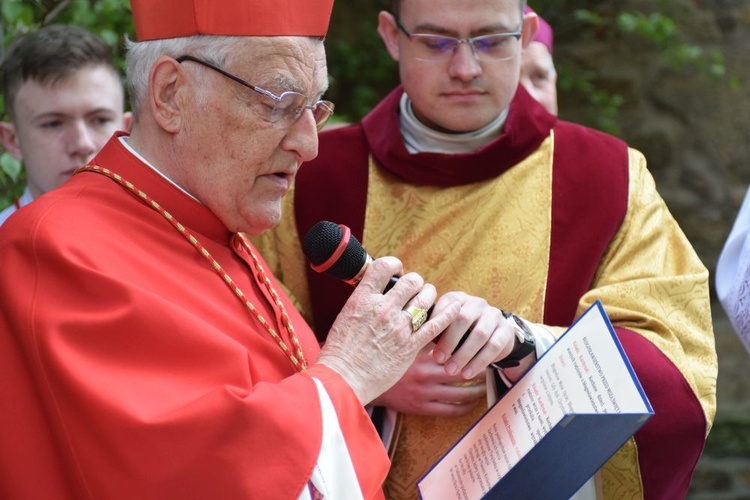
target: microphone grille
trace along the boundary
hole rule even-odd
[[[344,236],[344,230],[339,225],[329,221],[320,221],[309,230],[303,239],[302,245],[304,253],[313,266],[319,266],[329,260],[336,251],[341,243]],[[351,235],[345,249],[338,259],[324,272],[342,280],[351,280],[361,271],[367,259],[367,253],[357,239]]]

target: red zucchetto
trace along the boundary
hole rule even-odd
[[[131,6],[138,41],[183,37],[199,34],[214,35],[258,36],[325,36],[329,24],[333,0],[131,0]]]

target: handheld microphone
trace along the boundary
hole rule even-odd
[[[306,234],[302,242],[303,252],[308,259],[313,270],[333,276],[355,286],[358,284],[367,268],[373,260],[347,226],[327,221],[318,221]],[[382,293],[385,293],[393,287],[398,280],[398,276],[392,276]],[[461,347],[473,329],[469,328],[457,345],[454,351]],[[428,319],[434,308],[434,303],[427,311]],[[433,340],[438,341],[440,335]]]
[[[373,260],[347,226],[327,221],[318,221],[306,234],[302,242],[303,252],[308,259],[313,270],[333,276],[355,286],[358,284],[367,268]],[[393,287],[398,280],[398,276],[392,276],[382,293],[385,293]],[[471,331],[471,327],[459,341],[454,351],[461,347]],[[434,303],[427,312],[429,318],[434,308]],[[433,340],[438,341],[440,335]]]
[[[307,232],[302,243],[303,251],[310,263],[312,269],[318,272],[327,274],[342,280],[352,285],[359,283],[366,269],[373,260],[347,226],[338,224],[328,221],[320,221]],[[388,291],[397,281],[398,277],[392,276],[383,293]]]

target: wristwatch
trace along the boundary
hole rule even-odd
[[[514,327],[517,341],[516,345],[513,351],[505,358],[492,364],[495,368],[508,368],[518,366],[521,360],[530,354],[535,350],[535,337],[523,320],[514,314],[505,311],[501,311],[504,317],[509,320]]]

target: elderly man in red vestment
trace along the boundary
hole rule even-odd
[[[352,289],[309,270],[301,256],[299,238],[320,219],[346,224],[373,255],[399,255],[407,269],[417,269],[441,290],[464,290],[523,318],[534,335],[538,355],[597,300],[601,301],[656,413],[577,494],[577,499],[684,499],[715,414],[717,363],[711,322],[708,273],[658,193],[641,153],[615,138],[559,119],[546,111],[519,83],[522,53],[536,34],[537,15],[524,13],[524,0],[393,0],[391,12],[380,12],[378,30],[389,53],[398,63],[401,83],[359,123],[321,133],[319,156],[301,169],[278,227],[258,240],[275,272],[311,317],[321,340]],[[423,351],[401,381],[375,401],[396,413],[392,465],[385,491],[391,499],[415,499],[417,481],[487,409],[486,387],[470,373],[442,370],[446,359],[460,359],[462,348],[452,354],[457,338],[446,335]]]
[[[278,223],[282,196],[288,191],[301,163],[317,155],[317,134],[334,108],[321,98],[328,84],[323,42],[333,0],[236,0],[217,2],[173,0],[132,0],[138,43],[128,43],[127,69],[134,122],[131,135],[119,133],[64,186],[21,210],[0,231],[0,498],[25,499],[327,498],[332,499],[379,498],[390,461],[364,407],[396,382],[426,344],[442,331],[466,330],[465,320],[476,321],[461,292],[441,296],[416,273],[405,273],[387,294],[382,292],[392,276],[404,273],[398,258],[375,259],[331,329],[323,349],[244,234],[259,234]],[[498,310],[483,315],[485,338],[473,347],[480,361],[468,359],[456,368],[476,371],[511,352],[514,332]],[[426,322],[409,312],[434,305],[434,312]]]

